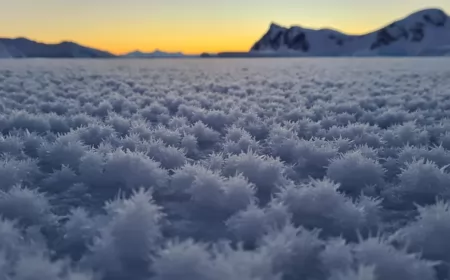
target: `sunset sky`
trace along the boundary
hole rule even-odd
[[[181,51],[189,53],[228,51],[246,51],[267,29],[271,21],[284,25],[300,25],[313,28],[332,27],[348,33],[362,33],[374,30],[391,21],[402,17],[414,11],[428,7],[439,7],[450,13],[450,0],[287,0],[106,0],[0,0],[0,37],[17,37],[21,36],[40,41],[53,43],[63,40],[69,40],[118,54],[134,50],[151,51],[158,49],[166,51]]]

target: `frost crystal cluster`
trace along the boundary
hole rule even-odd
[[[450,278],[450,65],[446,59],[323,59],[159,60],[85,60],[39,60],[1,61],[0,70],[0,280],[401,280],[444,280]]]

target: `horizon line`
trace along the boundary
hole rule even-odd
[[[131,48],[126,51],[114,51],[104,47],[100,47],[92,46],[91,44],[80,41],[76,41],[69,39],[60,39],[56,41],[45,41],[24,35],[19,35],[12,37],[0,37],[0,39],[25,39],[39,43],[50,45],[55,45],[65,43],[72,43],[84,46],[85,47],[95,49],[101,51],[110,53],[116,56],[122,56],[134,52],[151,53],[156,51],[160,51],[166,53],[181,53],[184,55],[200,55],[205,53],[209,54],[245,52],[249,52],[251,49],[251,45],[246,49],[232,50],[210,51],[204,50],[196,52],[178,50],[174,51],[165,51],[158,47],[151,50],[145,50],[138,48]],[[311,28],[306,25],[295,24],[291,25],[287,25],[279,24],[274,21],[268,23],[269,28],[273,24],[286,28],[297,27],[310,30],[331,30],[350,36],[362,36],[370,34],[379,30],[393,23],[401,20],[422,11],[431,10],[440,10],[449,17],[450,17],[446,10],[440,7],[429,6],[421,9],[417,9],[401,17],[400,16],[390,21],[379,27],[360,33],[354,33],[341,30],[333,27],[325,26],[318,28]],[[267,33],[269,29],[261,35],[263,36]]]

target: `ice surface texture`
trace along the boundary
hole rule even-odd
[[[1,61],[0,73],[0,280],[110,280],[344,280],[421,280],[448,279],[450,256],[450,170],[450,64],[447,59],[297,59],[148,61],[42,60]]]

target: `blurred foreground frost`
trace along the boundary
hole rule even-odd
[[[106,61],[23,60],[1,62],[0,74],[0,280],[126,280],[130,279],[181,280],[387,280],[401,279],[418,280],[449,279],[450,189],[450,65],[446,59],[313,59]]]

